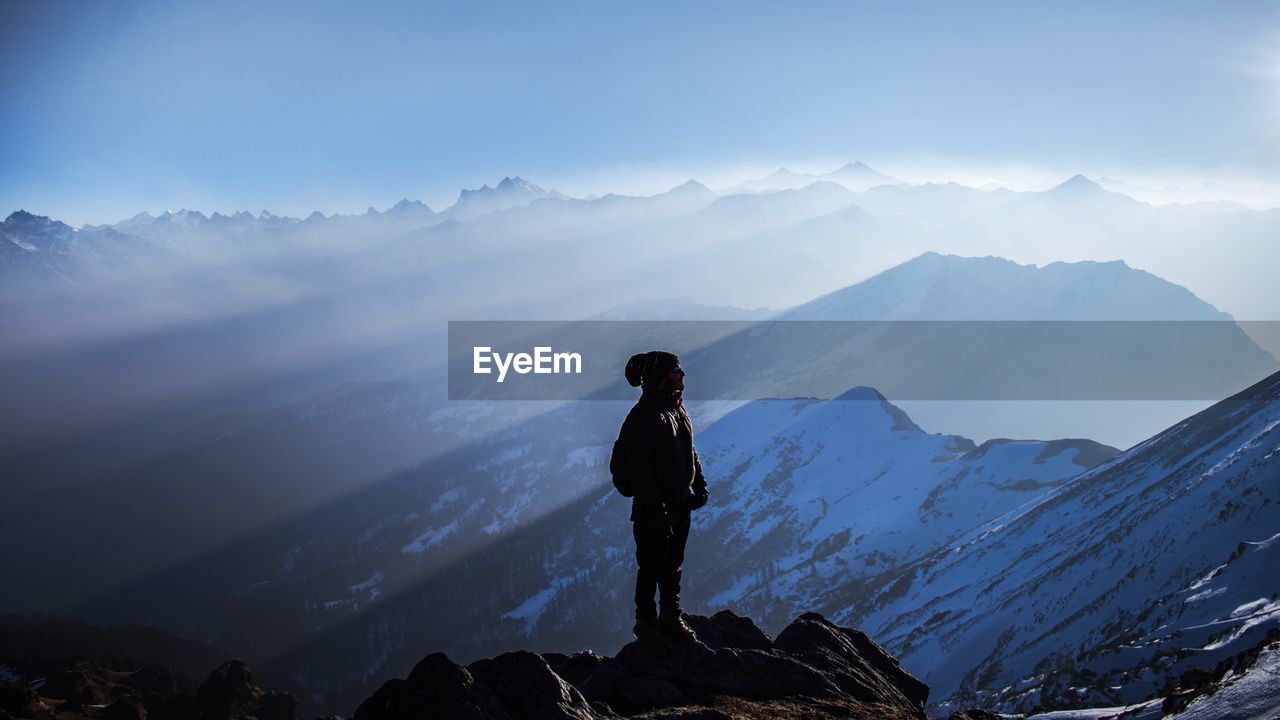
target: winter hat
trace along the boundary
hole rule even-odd
[[[625,368],[625,376],[629,384],[634,387],[643,384],[649,386],[661,381],[679,362],[678,356],[672,353],[658,350],[653,350],[648,352],[635,354],[628,361]]]

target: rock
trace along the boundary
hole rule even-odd
[[[178,684],[176,676],[168,667],[161,665],[149,665],[130,674],[120,682],[124,685],[144,693],[148,693],[164,697],[174,696],[178,691]]]
[[[633,706],[646,708],[673,705],[682,699],[683,693],[669,681],[662,678],[650,677],[631,677],[621,683],[616,691],[619,698],[626,703]]]
[[[896,659],[863,633],[854,629],[837,626],[819,614],[810,612],[802,615],[785,628],[774,641],[773,648],[797,658],[817,669],[839,686],[843,693],[857,701],[916,709],[923,713],[928,694],[928,686],[903,669]]]
[[[250,671],[244,662],[237,659],[226,663],[211,673],[204,683],[198,688],[195,699],[202,711],[220,717],[239,717],[248,713],[257,701]]]
[[[426,657],[405,680],[390,680],[358,708],[354,720],[396,720],[446,718],[469,720],[516,720],[548,718],[587,720],[625,716],[655,720],[723,720],[727,718],[824,718],[873,717],[897,720],[927,720],[923,707],[929,688],[902,669],[895,659],[859,631],[834,625],[813,612],[799,617],[773,641],[749,619],[725,610],[711,617],[687,616],[700,639],[678,640],[661,637],[626,643],[613,658],[587,651],[570,655],[559,653],[510,652],[460,667],[438,653]]]
[[[685,619],[695,631],[698,639],[709,647],[716,649],[728,648],[768,650],[772,645],[771,638],[748,618],[740,616],[727,609],[718,612],[710,617],[690,615]]]
[[[102,720],[144,720],[148,717],[144,708],[136,698],[126,696],[118,699],[104,709],[101,716]]]
[[[51,709],[43,703],[38,695],[26,681],[0,681],[0,717],[33,718],[52,718],[54,714]]]
[[[622,683],[632,676],[632,672],[621,662],[614,658],[604,658],[596,666],[594,671],[585,680],[575,681],[575,684],[589,700],[607,703],[612,703],[615,698],[615,690]]]
[[[634,675],[659,677],[669,680],[688,696],[695,697],[720,693],[753,698],[767,698],[801,694],[817,697],[829,697],[839,694],[839,688],[820,674],[793,658],[782,654],[759,650],[743,650],[731,648],[713,649],[697,640],[676,642],[664,640],[656,642],[632,642],[622,648],[617,657]]]
[[[251,717],[257,720],[295,720],[297,711],[297,700],[290,693],[268,693],[253,685],[251,672],[243,661],[236,659],[226,663],[212,673],[195,693],[194,706],[202,718],[232,718]]]
[[[490,688],[476,679],[469,670],[452,662],[442,653],[432,653],[417,664],[405,680],[395,679],[388,681],[356,710],[352,720],[431,720],[436,718],[463,720],[513,720]]]
[[[606,659],[592,651],[588,650],[569,655],[557,653],[544,653],[543,655],[554,672],[572,685],[581,689],[583,682],[593,674]]]
[[[170,698],[156,698],[147,703],[146,707],[148,720],[186,720],[199,714],[193,698],[187,695],[178,695]]]
[[[739,717],[736,717],[718,709],[703,707],[682,707],[680,708],[669,708],[635,716],[635,720],[743,720]]]
[[[553,668],[567,660],[570,656],[564,653],[556,652],[545,652],[540,654],[547,663]]]
[[[474,662],[467,667],[492,690],[513,720],[563,719],[568,720],[593,720],[595,715],[583,694],[555,673],[541,656],[528,651],[516,651],[502,654],[494,658]]]
[[[91,663],[85,662],[78,662],[68,669],[49,674],[39,692],[44,697],[71,702],[77,706],[107,704],[113,699],[110,690],[111,681],[104,677],[104,671]]]
[[[296,698],[289,692],[264,692],[252,709],[251,714],[256,720],[296,720],[298,704]]]
[[[990,711],[979,709],[966,709],[953,712],[945,720],[1007,720],[1010,716],[1004,716]]]
[[[593,700],[589,701],[592,708],[597,714],[604,718],[618,718],[623,717],[616,713],[608,703]]]

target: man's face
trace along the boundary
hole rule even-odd
[[[684,381],[685,373],[681,367],[678,365],[672,369],[664,379],[663,384],[664,391],[675,394],[681,394],[684,388]]]

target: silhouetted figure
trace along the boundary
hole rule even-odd
[[[681,402],[685,374],[675,354],[657,350],[631,356],[624,373],[631,386],[642,386],[643,393],[626,418],[620,432],[634,492],[631,515],[637,554],[636,613],[635,635],[643,638],[657,628],[676,637],[692,637],[693,633],[681,616],[680,599],[681,567],[690,526],[690,512],[707,504],[708,491],[694,443],[692,424]],[[655,589],[660,591],[661,615],[654,601]]]

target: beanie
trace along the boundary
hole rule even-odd
[[[643,384],[649,386],[661,381],[679,362],[678,356],[672,353],[658,350],[653,350],[648,352],[635,354],[628,361],[625,368],[625,376],[629,384],[634,387]]]

